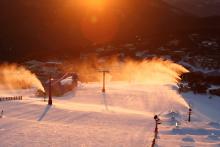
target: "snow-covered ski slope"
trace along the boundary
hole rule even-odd
[[[158,113],[162,123],[159,127],[159,136],[156,145],[163,147],[183,147],[190,146],[201,147],[205,146],[210,147],[220,147],[220,114],[219,110],[220,102],[220,97],[213,97],[210,100],[207,95],[195,95],[191,93],[185,93],[181,96],[176,92],[175,87],[160,85],[143,85],[121,82],[107,83],[106,94],[101,93],[101,83],[92,83],[82,84],[74,91],[68,93],[61,97],[53,97],[53,106],[49,106],[43,100],[43,98],[35,97],[33,90],[15,90],[11,91],[3,90],[0,91],[1,96],[8,96],[23,95],[23,101],[10,101],[0,102],[0,110],[4,109],[4,114],[0,121],[0,147],[45,147],[51,146],[56,147],[62,146],[67,147],[150,147],[154,136],[154,130],[155,124],[153,116]],[[184,105],[182,97],[192,105],[193,112],[192,117],[192,122],[188,124],[187,120],[188,108]],[[178,121],[178,127],[175,126]]]

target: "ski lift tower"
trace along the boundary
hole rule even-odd
[[[105,77],[106,73],[109,73],[109,70],[108,70],[102,69],[104,70],[100,70],[98,71],[103,73],[103,84],[102,91],[104,94],[106,90],[105,89]]]

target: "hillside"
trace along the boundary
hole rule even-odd
[[[197,16],[203,17],[214,16],[220,16],[220,11],[219,6],[220,8],[220,4],[219,0],[208,0],[210,1],[204,0],[192,0],[188,1],[184,0],[163,0],[166,2],[174,6],[175,7],[179,8],[189,13],[193,14]]]
[[[146,86],[122,82],[108,83],[106,94],[100,93],[100,83],[94,83],[82,84],[74,91],[68,93],[62,97],[55,97],[53,101],[53,106],[47,106],[47,102],[43,102],[43,98],[35,97],[34,90],[17,90],[8,92],[5,90],[1,90],[1,96],[6,96],[23,95],[23,101],[16,101],[0,102],[0,108],[4,110],[4,114],[0,121],[0,141],[2,146],[56,146],[67,146],[71,147],[80,146],[89,147],[106,146],[113,146],[117,147],[122,146],[132,147],[134,146],[145,147],[151,145],[153,138],[155,124],[153,116],[159,113],[162,123],[159,127],[159,137],[156,145],[166,147],[171,146],[205,146],[214,147],[219,145],[220,139],[220,130],[218,107],[220,103],[219,96],[209,100],[207,95],[195,95],[191,93],[184,93],[181,97],[175,90],[167,91],[163,89],[167,86],[156,86],[150,85]],[[193,112],[191,124],[187,122],[187,117],[188,110],[185,106],[178,102],[182,97],[192,105]],[[175,126],[178,121],[179,127]]]
[[[131,1],[124,0],[118,1],[113,1],[101,10],[89,10],[78,4],[81,1],[57,0],[42,0],[38,1],[30,0],[18,0],[16,1],[0,0],[0,38],[1,60],[23,60],[32,57],[42,58],[42,54],[45,58],[56,57],[56,54],[60,54],[64,56],[69,55],[73,57],[79,56],[81,50],[91,50],[91,44],[97,43],[100,44],[120,44],[124,42],[135,42],[138,35],[150,39],[154,38],[161,39],[166,38],[171,34],[178,35],[201,31],[203,32],[216,33],[219,29],[219,18],[207,19],[197,18],[190,14],[159,0],[153,0],[143,1],[145,0]],[[96,19],[95,25],[91,24],[90,19]],[[88,34],[92,32],[93,36]]]

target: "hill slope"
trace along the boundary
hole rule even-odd
[[[87,146],[93,147],[100,146],[117,146],[126,146],[130,147],[135,146],[143,147],[150,146],[153,138],[154,124],[153,116],[160,112],[160,116],[162,123],[159,127],[159,138],[156,143],[160,146],[189,146],[217,146],[220,142],[220,125],[218,122],[220,117],[218,111],[218,107],[220,103],[218,96],[210,100],[207,96],[195,95],[187,93],[182,96],[193,105],[193,110],[192,123],[187,123],[187,109],[182,105],[177,103],[175,99],[170,98],[169,92],[162,91],[164,87],[160,87],[129,84],[121,82],[108,83],[107,92],[104,96],[100,91],[100,83],[90,83],[81,85],[75,92],[71,92],[62,97],[54,98],[53,106],[47,106],[47,103],[42,101],[42,98],[37,98],[33,96],[33,91],[28,90],[24,91],[14,90],[13,95],[24,95],[24,101],[0,102],[0,108],[4,109],[4,116],[0,120],[0,141],[2,146]],[[1,89],[1,95],[8,96],[13,94],[8,92]],[[177,120],[180,125],[177,129],[175,126]],[[175,113],[170,113],[171,108]],[[175,119],[170,119],[173,115]]]
[[[201,17],[213,16],[220,15],[220,2],[217,0],[208,0],[210,1],[204,0],[192,0],[188,1],[184,0],[163,0],[166,2],[176,7],[184,10],[185,11]]]
[[[103,44],[107,43],[116,42],[120,43],[135,40],[137,35],[147,37],[163,37],[173,33],[178,33],[189,32],[193,30],[212,28],[214,23],[217,27],[219,23],[216,24],[217,18],[214,22],[207,20],[201,20],[191,15],[160,0],[146,0],[131,1],[123,0],[119,1],[113,0],[101,12],[98,10],[90,10],[78,4],[81,1],[77,0],[69,1],[71,0],[41,0],[36,2],[35,0],[18,0],[14,1],[2,0],[0,2],[0,46],[2,58],[7,58],[12,60],[16,58],[20,58],[41,57],[43,54],[46,57],[50,56],[54,57],[57,54],[63,54],[65,52],[78,56],[81,49],[89,48],[88,45],[95,42]],[[82,26],[90,27],[89,32],[92,33],[92,37],[97,37],[93,39],[88,34],[88,29],[86,35]],[[96,21],[95,25],[91,24],[87,19],[91,19]],[[86,25],[82,25],[83,21]]]

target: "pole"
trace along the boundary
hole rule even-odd
[[[155,134],[154,138],[156,139],[157,138],[158,130],[158,123],[156,119],[155,121]]]
[[[107,71],[103,71],[103,85],[102,92],[105,93],[105,72]]]
[[[51,78],[52,78],[50,73],[49,84],[49,92],[48,96],[49,94],[48,105],[52,105],[52,91],[51,93],[52,89],[51,83],[52,85]]]
[[[192,121],[191,120],[191,116],[192,110],[190,107],[189,109],[188,122]]]
[[[155,147],[156,141],[155,137],[152,142],[152,143],[151,147]]]
[[[160,120],[158,116],[156,115],[154,116],[155,124],[155,133],[154,131],[155,135],[154,137],[156,140],[158,133],[158,125]]]
[[[107,70],[101,70],[99,71],[103,73],[103,81],[102,92],[105,93],[106,92],[105,85],[105,79],[106,73],[110,72]]]

